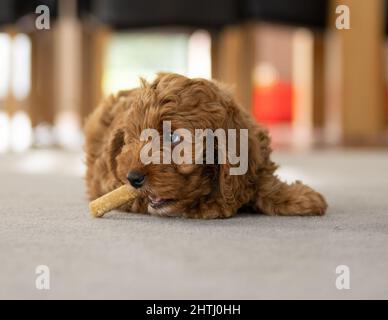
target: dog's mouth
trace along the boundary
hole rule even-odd
[[[176,202],[176,200],[167,198],[163,198],[153,195],[148,195],[149,202],[150,206],[154,209],[160,209],[167,206],[172,204],[172,203]]]

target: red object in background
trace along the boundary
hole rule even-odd
[[[272,85],[264,86],[255,86],[253,93],[253,114],[256,120],[261,123],[270,124],[283,123],[292,121],[292,103],[293,99],[292,86],[290,83],[278,81]]]

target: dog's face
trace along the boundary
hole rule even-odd
[[[129,183],[136,187],[146,202],[148,212],[152,214],[165,215],[179,215],[201,205],[201,201],[205,201],[219,188],[219,166],[215,164],[195,164],[195,152],[192,153],[192,164],[177,164],[173,161],[169,164],[144,163],[141,158],[141,151],[149,141],[141,141],[141,135],[144,130],[155,129],[159,132],[161,151],[166,142],[171,144],[172,151],[183,141],[184,137],[173,132],[177,129],[187,129],[195,137],[195,129],[208,129],[215,130],[224,124],[227,117],[224,98],[219,88],[214,84],[205,80],[194,80],[170,75],[162,77],[151,85],[145,85],[136,92],[129,102],[130,107],[120,123],[111,140],[111,160],[117,178],[124,183]],[[171,123],[171,132],[163,135],[163,122]],[[195,150],[194,140],[192,149]],[[204,150],[204,155],[209,150]]]

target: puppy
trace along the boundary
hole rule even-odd
[[[271,151],[269,133],[251,118],[234,100],[228,90],[218,83],[202,79],[192,79],[176,74],[162,73],[151,84],[143,80],[140,87],[129,91],[123,91],[106,99],[89,117],[85,126],[86,144],[85,148],[87,168],[86,181],[89,198],[92,200],[124,184],[130,183],[139,190],[139,197],[130,205],[124,205],[122,209],[132,212],[146,213],[163,216],[179,216],[207,219],[232,217],[241,207],[249,206],[254,210],[268,215],[301,216],[323,215],[328,207],[325,200],[320,194],[308,186],[298,181],[292,184],[287,184],[279,180],[275,173],[277,166],[270,158]],[[233,166],[228,159],[223,163],[184,164],[144,163],[141,159],[141,152],[147,142],[140,139],[141,133],[144,129],[155,129],[161,133],[163,121],[171,121],[172,130],[179,128],[185,128],[192,132],[196,129],[234,129],[238,130],[247,129],[247,138],[248,164],[245,174],[232,175],[230,170]],[[173,149],[177,137],[172,135],[173,142],[169,141]],[[216,151],[219,146],[215,142],[213,150],[205,150],[205,152]]]

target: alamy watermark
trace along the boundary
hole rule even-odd
[[[338,5],[336,8],[336,14],[339,16],[337,16],[335,24],[337,29],[340,30],[349,30],[350,28],[350,8],[346,5]]]
[[[35,286],[37,290],[50,290],[50,268],[46,265],[38,265],[35,269],[35,273],[37,276],[35,280]],[[345,265],[338,265],[335,270],[336,275],[335,283],[335,287],[339,290],[350,290],[350,270],[349,266]]]
[[[38,16],[35,20],[35,25],[38,30],[50,30],[50,8],[46,5],[38,5],[35,10],[35,12]],[[337,5],[335,12],[337,16],[335,23],[336,28],[340,30],[345,30],[343,29],[350,30],[350,10],[349,6],[345,5]]]
[[[346,265],[338,265],[335,271],[337,275],[335,284],[337,289],[340,290],[349,290],[350,288],[350,268]]]
[[[225,130],[220,128],[215,130],[207,129],[194,129],[194,137],[190,130],[182,128],[171,131],[171,121],[163,121],[163,133],[161,138],[158,130],[154,129],[144,129],[141,133],[140,140],[147,143],[142,148],[140,154],[140,159],[143,164],[185,164],[230,164],[229,175],[242,175],[246,173],[248,168],[248,129],[231,129]],[[217,155],[214,154],[217,150]]]
[[[35,268],[35,272],[37,276],[35,281],[35,285],[37,290],[50,290],[50,270],[48,266],[46,265],[39,265]]]
[[[50,10],[48,6],[44,5],[40,5],[36,7],[35,12],[35,13],[39,15],[37,17],[35,20],[35,27],[39,30],[49,30],[50,28]]]

